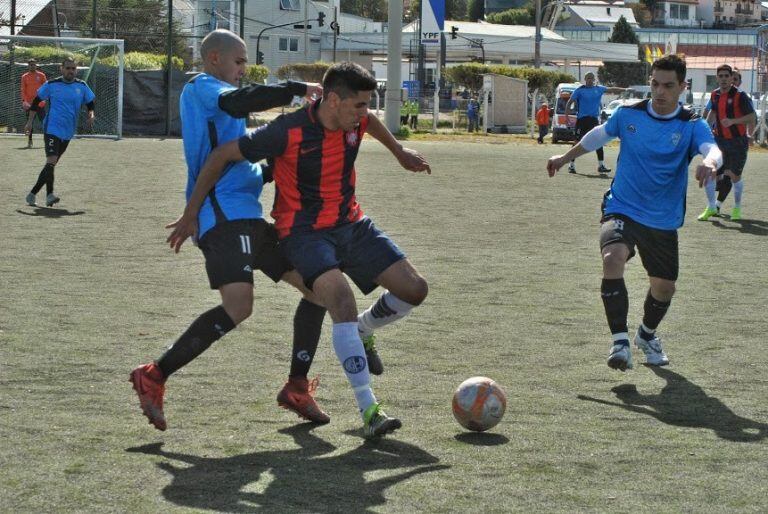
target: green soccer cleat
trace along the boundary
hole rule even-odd
[[[714,208],[707,207],[701,215],[699,215],[697,219],[700,221],[706,221],[711,217],[717,215],[717,210],[718,209]]]
[[[369,335],[371,336],[363,337],[362,340],[366,354],[367,363],[368,363],[369,372],[374,375],[380,375],[384,372],[383,363],[377,352],[375,345],[375,334]]]
[[[733,207],[731,211],[730,217],[731,221],[738,221],[742,219],[741,207]]]
[[[363,415],[364,419],[364,437],[367,439],[377,439],[386,434],[394,431],[402,427],[402,423],[399,419],[388,416],[381,408],[380,403],[374,403],[365,410]]]

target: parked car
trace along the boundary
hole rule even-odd
[[[555,104],[551,122],[552,142],[556,143],[560,141],[575,141],[576,137],[575,128],[576,118],[576,114],[565,116],[566,107],[571,101],[571,96],[574,90],[582,84],[576,83],[562,83],[557,86],[555,93]],[[577,112],[572,107],[572,112]]]

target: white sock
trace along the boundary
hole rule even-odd
[[[716,209],[716,184],[714,180],[709,180],[705,185],[705,190],[708,202],[708,208],[712,209]]]
[[[734,200],[734,207],[740,208],[743,193],[744,185],[744,180],[740,180],[733,184]]]
[[[722,202],[718,200],[717,202],[716,200],[716,208],[719,209],[722,207]]]
[[[375,330],[401,319],[410,313],[414,306],[398,298],[389,291],[385,291],[374,304],[358,316],[358,327],[361,337],[366,337],[371,335]]]
[[[603,167],[604,166],[604,162],[603,160],[599,160],[598,162],[600,167]]]
[[[359,335],[356,322],[333,323],[332,337],[334,349],[338,359],[342,366],[349,382],[353,389],[356,401],[361,414],[372,404],[377,401],[370,386],[370,376],[365,356],[364,348]]]

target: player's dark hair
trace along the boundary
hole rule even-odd
[[[720,74],[720,71],[726,71],[730,74],[732,75],[733,73],[733,69],[730,65],[726,64],[722,64],[716,68],[716,74]]]
[[[326,72],[323,78],[322,84],[325,95],[331,92],[336,93],[342,100],[353,96],[362,91],[372,91],[376,89],[377,85],[376,81],[372,74],[360,65],[352,62],[341,62],[330,67]]]
[[[671,54],[655,60],[651,66],[651,71],[656,70],[674,71],[679,82],[684,82],[686,77],[687,69],[685,61],[677,55]]]

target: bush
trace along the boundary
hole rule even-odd
[[[446,75],[450,81],[473,91],[478,91],[482,86],[482,75],[490,73],[527,80],[529,91],[539,89],[541,93],[548,97],[553,94],[557,84],[565,82],[575,82],[576,78],[569,74],[538,69],[530,67],[516,67],[505,65],[488,65],[476,63],[469,63],[447,68]]]
[[[296,80],[308,82],[320,83],[325,73],[332,64],[319,61],[314,63],[294,63],[281,66],[276,72],[277,77],[282,80]]]
[[[158,54],[143,52],[127,52],[124,57],[124,70],[133,71],[159,70],[166,69],[167,57],[165,54]],[[103,64],[109,66],[117,67],[117,55],[99,60]],[[173,56],[172,61],[174,69],[180,70],[184,70],[184,62],[180,57]]]
[[[14,59],[18,62],[25,62],[33,58],[37,60],[39,65],[52,64],[61,64],[65,58],[73,58],[75,62],[78,66],[89,65],[91,61],[91,57],[85,53],[75,52],[51,46],[24,47],[17,45],[14,48]]]
[[[244,82],[251,83],[263,84],[268,76],[269,72],[268,68],[262,65],[257,65],[255,64],[246,66],[246,69],[244,78]]]

